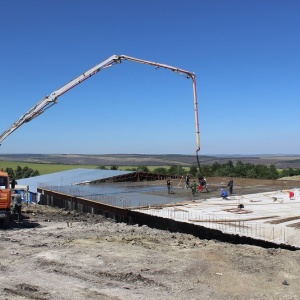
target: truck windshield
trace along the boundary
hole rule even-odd
[[[3,176],[0,176],[0,189],[7,189],[8,187],[8,178]]]

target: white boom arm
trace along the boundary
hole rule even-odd
[[[84,73],[63,86],[59,89],[53,92],[48,96],[45,97],[26,113],[18,120],[14,123],[5,131],[0,135],[0,143],[13,132],[18,128],[25,123],[30,121],[35,118],[41,114],[46,110],[52,106],[57,103],[57,99],[62,95],[85,80],[94,75],[100,71],[113,65],[117,63],[121,63],[122,60],[126,60],[135,62],[154,66],[158,68],[162,67],[173,71],[188,78],[192,78],[193,82],[194,102],[195,117],[196,129],[196,138],[197,146],[196,153],[198,153],[200,149],[200,137],[198,115],[198,106],[196,84],[196,77],[194,73],[181,69],[167,65],[158,63],[135,58],[123,55],[118,56],[114,55],[107,59]]]

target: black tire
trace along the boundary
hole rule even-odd
[[[6,219],[1,219],[0,221],[0,225],[2,229],[7,229],[9,226],[9,218],[4,218]]]

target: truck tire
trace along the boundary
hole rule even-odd
[[[2,229],[7,229],[9,226],[9,218],[5,218],[0,220],[0,225]]]

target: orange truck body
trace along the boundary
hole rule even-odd
[[[9,220],[11,215],[11,195],[10,182],[8,174],[6,172],[0,171],[0,220],[4,221],[4,222]]]

